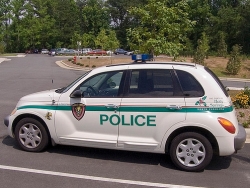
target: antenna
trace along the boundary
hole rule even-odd
[[[55,61],[51,61],[51,77],[52,88],[51,89],[55,88],[54,87],[54,83],[53,85],[54,82],[54,80],[53,76],[54,78],[53,64],[52,63]],[[52,98],[52,105],[56,104],[55,103],[54,97],[54,93],[53,91]],[[52,54],[53,52],[51,53],[51,57],[54,57],[54,54]]]

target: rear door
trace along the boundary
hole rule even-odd
[[[159,149],[164,135],[170,127],[177,123],[185,120],[186,112],[182,107],[185,106],[185,102],[184,97],[174,73],[173,69],[135,69],[130,71],[130,76],[126,83],[127,85],[124,98],[122,98],[120,110],[120,115],[121,121],[119,126],[118,147],[139,151],[153,151]]]

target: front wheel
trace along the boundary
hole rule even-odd
[[[48,134],[45,128],[40,122],[35,119],[31,118],[24,118],[18,122],[14,132],[17,143],[23,150],[31,152],[39,152],[43,150],[47,147],[49,143],[49,139]]]
[[[185,132],[187,133],[182,133],[178,135],[174,138],[170,147],[170,156],[171,158],[173,163],[180,169],[187,171],[201,171],[205,169],[205,168],[210,162],[212,158],[213,154],[213,150],[211,144],[206,137],[198,133],[190,132]]]

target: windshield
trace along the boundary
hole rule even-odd
[[[55,91],[57,93],[63,93],[67,91],[72,87],[80,80],[90,73],[92,71],[89,71],[85,73],[70,84],[66,87],[64,87],[60,88]]]

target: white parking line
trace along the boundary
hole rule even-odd
[[[178,185],[168,184],[157,183],[138,181],[129,180],[117,179],[109,178],[92,176],[75,174],[66,173],[50,171],[40,170],[35,169],[25,168],[10,166],[0,165],[0,169],[8,170],[25,172],[32,173],[49,175],[66,177],[82,179],[98,181],[108,182],[124,184],[136,185],[140,185],[150,187],[156,187],[175,188],[195,188],[197,187],[187,186]]]

